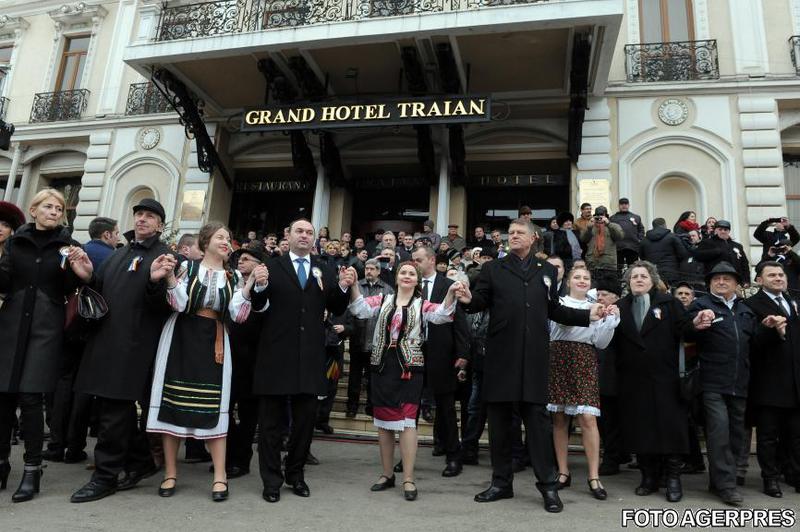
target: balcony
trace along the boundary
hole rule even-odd
[[[218,0],[163,8],[155,41],[161,42],[191,38],[252,32],[273,29],[377,18],[452,11],[472,10],[486,7],[557,2],[564,0],[320,0],[312,2],[305,0]]]
[[[160,91],[150,82],[139,83],[131,84],[127,100],[125,114],[129,116],[165,113],[173,111],[172,107],[168,101]]]
[[[714,80],[719,78],[719,71],[717,47],[717,41],[709,40],[656,43],[630,44],[625,46],[627,81],[632,83],[639,82],[664,82]]]
[[[0,97],[0,121],[5,121],[7,114],[8,107],[10,103],[10,99],[9,99],[5,97]]]
[[[30,123],[52,122],[74,120],[79,120],[87,105],[90,91],[85,89],[70,90],[35,94],[30,119]]]
[[[789,38],[790,48],[790,53],[793,65],[794,65],[797,75],[800,76],[800,35],[796,35]]]

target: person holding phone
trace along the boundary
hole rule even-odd
[[[784,216],[776,218],[768,218],[761,222],[753,233],[753,237],[762,244],[762,252],[761,261],[770,260],[775,260],[775,256],[781,254],[785,255],[788,251],[800,242],[800,234],[787,217]]]

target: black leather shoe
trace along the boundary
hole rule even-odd
[[[679,502],[682,498],[683,495],[681,481],[679,477],[672,476],[667,478],[666,489],[666,500],[669,502]]]
[[[12,502],[17,503],[33,500],[35,494],[38,494],[40,490],[40,480],[43,473],[40,466],[36,468],[31,468],[31,466],[26,466],[19,486],[15,493],[12,496]]]
[[[276,503],[280,501],[280,493],[278,490],[274,490],[264,489],[262,493],[263,499],[270,503]]]
[[[563,504],[559,496],[558,489],[553,489],[545,490],[541,491],[544,501],[544,508],[547,512],[552,513],[560,513],[563,509]]]
[[[502,488],[491,486],[483,492],[481,492],[474,497],[475,502],[485,503],[486,502],[494,502],[503,499],[509,499],[514,497],[513,488]]]
[[[402,473],[403,469],[403,467],[402,460],[395,464],[395,465],[393,469],[393,472],[398,473]]]
[[[600,483],[599,479],[589,479],[588,483],[590,491],[595,499],[600,500],[607,500],[607,493],[603,486]]]
[[[176,490],[177,480],[175,477],[168,477],[163,479],[161,485],[159,486],[158,493],[159,497],[169,497],[173,496]],[[172,487],[164,487],[164,484],[169,481],[173,481]]]
[[[418,492],[415,483],[412,481],[403,481],[403,491],[404,497],[406,501],[415,501],[418,496]],[[412,486],[414,489],[407,489],[407,486]]]
[[[346,417],[351,419],[356,417],[357,413],[357,411],[355,410],[347,410],[345,415]]]
[[[71,496],[70,501],[72,503],[80,503],[96,501],[114,494],[118,489],[114,486],[100,483],[96,481],[92,480],[77,491]]]
[[[305,463],[307,465],[319,465],[320,463],[319,459],[314,456],[310,451],[307,455]]]
[[[716,490],[715,493],[724,503],[729,505],[736,506],[740,505],[743,501],[743,497],[736,489],[732,488],[728,488],[726,489]]]
[[[446,452],[443,448],[438,446],[434,446],[432,452],[432,456],[436,457],[443,456],[447,453]]]
[[[327,423],[319,423],[315,425],[316,430],[317,430],[327,435],[331,435],[334,433],[334,429]]]
[[[616,475],[620,473],[620,468],[619,464],[611,462],[603,462],[599,468],[599,476],[609,476]]]
[[[301,479],[292,485],[292,490],[295,495],[302,497],[310,497],[310,490],[307,484]]]
[[[782,492],[778,480],[774,479],[764,479],[763,484],[763,492],[767,495],[771,497],[778,498],[782,498]]]
[[[142,480],[151,477],[161,469],[154,464],[143,471],[135,471],[126,473],[124,477],[118,482],[117,491],[125,491],[133,488]]]
[[[638,496],[647,496],[658,491],[658,485],[656,480],[652,478],[643,476],[640,484],[635,490],[635,494]]]
[[[65,452],[64,449],[48,449],[42,452],[42,459],[52,462],[64,462],[64,456]]]
[[[446,466],[446,467],[442,472],[442,477],[454,477],[460,475],[462,471],[463,467],[460,461],[449,461]]]
[[[249,469],[236,466],[231,466],[226,468],[226,475],[228,479],[241,477],[250,473]]]
[[[394,474],[390,477],[386,477],[385,475],[381,475],[381,477],[379,477],[379,481],[371,486],[370,491],[375,492],[383,491],[387,489],[395,487],[396,483],[396,478]]]
[[[213,502],[222,502],[227,500],[229,496],[228,483],[221,481],[215,481],[212,486],[212,498]],[[219,491],[214,491],[213,489],[216,484],[224,485],[226,489]]]
[[[559,489],[564,489],[571,486],[571,474],[567,474],[559,473],[557,480],[557,485],[556,489],[561,490]]]
[[[463,465],[475,465],[475,466],[479,465],[479,462],[478,455],[474,454],[467,454],[463,456],[461,461]]]
[[[69,464],[81,463],[87,460],[89,455],[84,451],[78,451],[74,452],[69,450],[67,450],[64,457],[64,463]]]

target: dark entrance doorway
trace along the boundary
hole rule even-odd
[[[274,232],[280,237],[283,233],[283,228],[297,218],[311,219],[314,191],[314,187],[310,182],[292,177],[292,169],[249,170],[237,172],[230,217],[230,227],[237,238],[245,237],[248,231],[255,231],[261,236]]]
[[[479,174],[480,168],[469,167],[470,176],[467,183],[467,235],[471,236],[475,226],[484,224],[489,230],[497,228],[505,234],[509,222],[518,217],[519,208],[526,205],[533,210],[533,221],[544,228],[550,218],[570,208],[570,169],[568,161],[528,161],[513,164],[512,169],[519,171],[500,174],[496,171]]]

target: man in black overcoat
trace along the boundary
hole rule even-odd
[[[509,229],[509,254],[501,259],[489,262],[483,266],[466,310],[471,313],[489,309],[491,314],[487,335],[486,357],[484,363],[484,398],[487,403],[491,454],[493,473],[491,487],[475,496],[476,502],[490,502],[513,497],[513,479],[510,434],[514,404],[518,403],[520,416],[525,424],[531,461],[538,481],[537,486],[544,498],[547,512],[559,512],[564,509],[557,492],[557,471],[552,440],[552,425],[546,406],[548,399],[549,346],[549,319],[566,325],[589,326],[590,320],[600,319],[603,314],[603,305],[596,304],[591,311],[573,309],[560,305],[556,291],[557,273],[552,265],[535,257],[531,251],[534,241],[534,229],[528,220],[519,219],[511,222]]]
[[[444,324],[427,326],[425,346],[425,360],[426,384],[434,394],[436,409],[435,432],[446,455],[446,466],[441,475],[447,477],[453,477],[461,474],[462,468],[457,414],[455,408],[455,395],[458,385],[457,372],[467,366],[469,354],[469,331],[465,314],[461,308],[457,308],[452,322]],[[437,272],[435,268],[436,262],[435,253],[431,247],[420,247],[415,250],[412,256],[420,269],[422,277],[422,297],[432,302],[442,304],[450,286],[454,281]]]
[[[258,310],[269,303],[259,341],[254,375],[253,394],[260,396],[259,413],[260,436],[258,449],[261,475],[264,487],[263,498],[269,502],[279,502],[280,489],[285,481],[297,496],[309,497],[310,491],[304,480],[304,467],[311,443],[317,411],[317,397],[327,394],[325,335],[323,318],[325,309],[335,315],[343,314],[349,301],[349,285],[342,289],[336,273],[311,254],[316,231],[308,220],[297,220],[290,226],[288,254],[267,260],[268,282],[265,287],[255,286],[252,305]],[[284,476],[281,470],[281,434],[287,399],[291,402],[292,423]]]
[[[72,495],[71,502],[79,503],[97,500],[121,490],[130,489],[142,479],[156,472],[145,433],[137,425],[136,401],[142,405],[142,413],[146,416],[152,368],[163,326],[170,313],[165,280],[151,281],[151,265],[155,260],[164,267],[174,266],[176,261],[165,244],[160,241],[165,213],[161,204],[152,199],[144,199],[134,207],[134,229],[124,235],[130,242],[112,254],[93,278],[94,288],[102,294],[110,310],[100,323],[99,327],[89,338],[75,382],[75,392],[96,396],[98,415],[98,438],[95,448],[95,470],[90,481]],[[118,475],[123,472],[126,476],[118,483]]]
[[[778,458],[778,445],[787,450],[789,467],[787,476],[794,476],[795,491],[800,492],[800,411],[800,327],[799,302],[787,293],[787,280],[782,264],[768,260],[757,267],[757,280],[762,287],[760,291],[745,301],[753,310],[759,320],[776,314],[787,319],[784,329],[763,329],[756,335],[751,351],[751,379],[749,395],[750,407],[754,407],[757,430],[757,455],[764,485],[764,493],[773,497],[781,497],[782,493],[779,482],[780,470]]]

